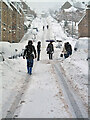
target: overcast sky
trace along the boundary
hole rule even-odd
[[[80,1],[80,2],[82,1],[82,2],[87,2],[90,1],[90,0],[22,0],[25,1],[26,3],[28,3],[29,6],[31,7],[31,9],[35,10],[36,12],[47,11],[48,9],[57,9],[60,8],[60,7],[65,1]],[[16,0],[13,0],[13,1],[16,1]],[[17,1],[18,1],[18,0]]]
[[[49,9],[56,9],[60,8],[61,5],[66,1],[73,1],[71,0],[26,0],[26,1],[30,7],[34,10],[38,12],[45,11],[47,11]],[[90,0],[73,0],[76,1],[81,1],[79,2],[83,1],[81,2],[86,2],[90,1]]]

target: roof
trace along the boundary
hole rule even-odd
[[[11,6],[10,7],[10,3],[6,0],[2,0],[2,2],[3,2],[12,10],[13,10]]]
[[[73,4],[67,1],[62,5],[61,9],[64,10],[62,9],[67,9],[71,7],[72,5]]]
[[[12,3],[10,3],[20,15],[21,15],[21,14],[18,8]]]
[[[80,20],[78,23],[78,25],[79,25],[86,15],[86,13]]]

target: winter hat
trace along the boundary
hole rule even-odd
[[[38,44],[41,44],[41,41],[38,41]]]
[[[32,40],[29,40],[28,43],[28,45],[32,45]]]

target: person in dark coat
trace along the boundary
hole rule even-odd
[[[44,32],[44,28],[45,28],[43,25],[43,30]]]
[[[39,41],[37,45],[37,61],[41,60],[40,59],[40,55],[41,47],[41,42]]]
[[[65,59],[66,58],[68,58],[72,53],[72,47],[70,43],[69,42],[65,42],[67,43],[64,43],[64,47],[63,50]]]
[[[47,25],[47,30],[49,27],[49,25]]]
[[[32,70],[34,59],[35,57],[36,59],[36,52],[35,47],[31,44],[33,44],[31,40],[27,42],[29,43],[28,44],[25,48],[23,58],[24,58],[24,60],[26,55],[27,63],[27,68],[28,74],[32,75],[30,74],[32,74]]]
[[[72,47],[70,43],[68,41],[67,44],[67,53],[69,57],[72,53]]]
[[[47,47],[47,54],[49,54],[49,59],[52,59],[52,56],[54,52],[54,48],[52,42],[50,42]]]

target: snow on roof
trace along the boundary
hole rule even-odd
[[[21,15],[21,14],[18,8],[12,3],[10,3],[16,10],[20,15]]]
[[[76,12],[78,10],[76,8],[72,6],[73,7],[71,7],[68,9],[64,9],[66,13],[67,12]]]
[[[80,23],[86,15],[86,13],[80,20],[78,23],[79,26]]]
[[[78,8],[79,9],[83,9],[83,11],[86,7],[86,5],[81,2],[76,2],[75,4],[74,2],[74,7]]]
[[[90,9],[90,0],[87,5],[87,8],[85,9]]]
[[[30,21],[27,21],[23,23],[28,27],[28,26],[30,23]]]
[[[12,10],[13,10],[8,1],[6,0],[1,0]]]

